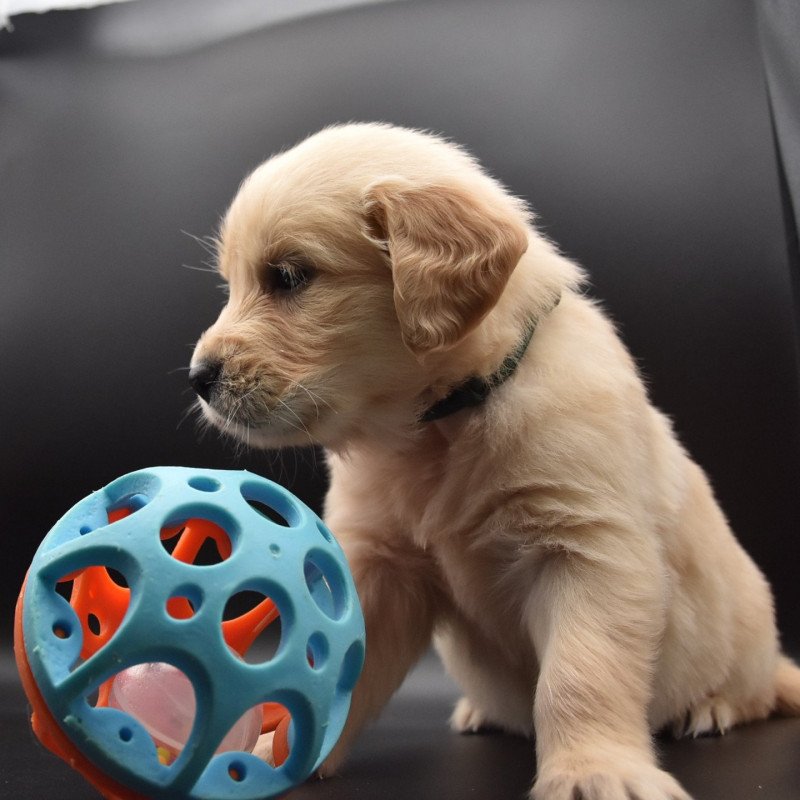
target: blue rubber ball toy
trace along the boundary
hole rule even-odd
[[[50,531],[36,553],[18,602],[15,650],[24,686],[34,709],[33,727],[42,742],[80,771],[108,798],[168,798],[172,800],[260,800],[282,794],[305,779],[320,765],[340,736],[364,658],[365,636],[363,617],[343,552],[323,522],[295,496],[277,484],[248,472],[161,467],[129,473],[79,502]]]

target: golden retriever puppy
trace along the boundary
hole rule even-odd
[[[366,660],[343,737],[321,770],[324,775],[336,770],[358,730],[381,709],[432,640],[464,694],[451,717],[454,729],[468,732],[487,725],[536,736],[537,775],[531,796],[537,800],[662,800],[688,797],[679,784],[656,764],[650,733],[668,725],[694,735],[765,717],[774,711],[800,714],[800,670],[780,653],[769,586],[732,534],[703,473],[680,446],[666,417],[651,405],[636,366],[601,309],[581,292],[582,272],[534,229],[527,207],[486,174],[465,151],[432,135],[373,123],[328,128],[258,167],[244,182],[221,225],[218,266],[229,287],[229,302],[195,347],[190,377],[209,421],[253,445],[270,448],[314,442],[326,447],[331,483],[325,510],[327,521],[347,552],[368,626]]]

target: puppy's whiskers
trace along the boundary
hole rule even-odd
[[[310,444],[313,444],[313,439],[301,417],[283,400],[279,396],[276,399],[280,406],[292,415],[297,421],[297,423],[292,422],[292,420],[283,415],[278,416],[283,422],[290,427],[304,434],[308,439]]]
[[[218,271],[214,265],[207,262],[201,262],[203,266],[194,265],[185,263],[181,264],[182,267],[191,270],[206,273],[214,274],[218,274]]]
[[[192,413],[196,412],[200,414],[200,421],[205,429],[210,425],[210,421],[202,414],[202,408],[199,400],[196,399],[189,404],[181,415],[175,429],[178,430]]]
[[[316,419],[320,420],[320,403],[328,409],[335,412],[333,406],[321,396],[307,388],[306,386],[299,382],[296,382],[291,385],[295,390],[299,389],[306,393],[306,394],[314,405]]]
[[[223,424],[223,430],[226,434],[234,426],[239,427],[243,426],[249,430],[249,422],[246,418],[249,415],[242,415],[245,419],[240,418],[240,413],[248,397],[253,393],[254,389],[251,389],[237,397],[235,401],[229,409]]]
[[[200,245],[203,250],[209,255],[216,259],[220,243],[218,236],[213,235],[198,236],[182,229],[181,233],[187,236]]]

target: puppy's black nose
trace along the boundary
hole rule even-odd
[[[203,361],[191,367],[188,375],[190,384],[198,396],[208,402],[214,385],[218,382],[222,368],[221,362],[213,361]]]

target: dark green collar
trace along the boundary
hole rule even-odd
[[[485,402],[492,391],[502,385],[513,375],[526,352],[541,318],[537,317],[530,320],[521,339],[514,350],[505,358],[498,369],[488,377],[473,376],[454,388],[443,398],[427,409],[419,418],[420,422],[426,423],[441,419],[464,409],[477,406]],[[550,313],[560,302],[560,295],[546,313]]]

